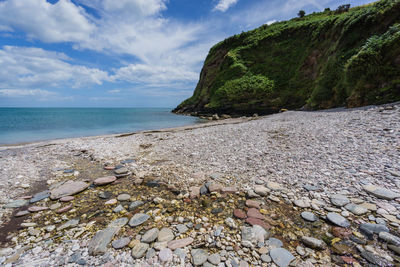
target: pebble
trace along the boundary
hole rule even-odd
[[[139,200],[140,201],[135,201],[130,204],[129,209],[131,211],[133,211],[138,208],[142,206],[143,204],[144,206],[144,202]]]
[[[296,199],[295,201],[294,199],[294,204],[299,207],[304,208],[309,208],[311,205],[309,200],[307,199]]]
[[[106,205],[114,205],[118,203],[117,199],[111,199],[107,201],[103,204]]]
[[[20,211],[15,214],[14,216],[17,217],[21,217],[29,214],[31,213],[27,210],[23,210],[25,211]]]
[[[287,267],[295,258],[290,252],[283,248],[275,248],[270,251],[270,256],[275,264],[279,266],[280,267]]]
[[[106,185],[111,183],[117,180],[118,179],[114,176],[106,176],[108,177],[104,177],[98,178],[93,181],[94,185],[100,186],[102,185]]]
[[[208,254],[205,250],[201,249],[192,249],[191,252],[192,257],[192,261],[193,265],[197,266],[201,265],[206,262],[208,258]]]
[[[132,227],[134,227],[142,224],[147,221],[150,217],[149,215],[141,213],[138,213],[133,216],[132,217],[129,221],[129,225]]]
[[[158,242],[163,242],[167,241],[167,242],[172,240],[174,239],[174,235],[172,230],[168,228],[163,228],[159,231],[158,236]]]
[[[349,221],[340,215],[336,213],[332,212],[331,212],[327,214],[327,219],[332,223],[341,227],[345,227],[346,228],[350,226],[350,225]]]
[[[169,241],[167,245],[171,250],[174,250],[178,248],[182,248],[187,246],[194,242],[194,239],[190,237],[185,238],[181,239],[180,239]]]
[[[240,209],[234,209],[233,214],[236,218],[243,219],[245,219],[247,216],[245,212],[246,211],[244,211]]]
[[[314,222],[318,220],[318,218],[314,213],[305,211],[306,212],[302,212],[301,215],[302,218],[307,221]]]
[[[221,262],[221,258],[219,254],[217,253],[213,253],[215,254],[210,254],[212,255],[208,256],[207,260],[212,264],[217,265]]]
[[[126,167],[122,167],[122,168],[115,169],[114,172],[116,175],[123,175],[128,173],[129,171]]]
[[[69,205],[68,205],[57,210],[56,213],[60,214],[68,211],[72,209],[73,205],[71,204]]]
[[[336,206],[338,207],[342,207],[349,203],[350,203],[350,201],[346,196],[338,194],[334,195],[333,194],[330,198],[331,203]]]
[[[153,248],[149,248],[146,253],[146,257],[145,255],[146,259],[154,258],[152,257],[156,256],[156,252]]]
[[[148,249],[149,248],[149,244],[145,243],[139,243],[133,247],[131,251],[131,254],[133,258],[138,259],[144,256],[144,255]]]
[[[262,261],[262,262],[266,263],[270,263],[272,260],[270,256],[266,254],[261,254],[261,257],[260,257]]]
[[[302,238],[302,242],[307,246],[316,249],[324,249],[326,247],[324,241],[311,237],[303,236]]]
[[[50,192],[47,190],[44,191],[36,194],[28,201],[31,203],[35,203],[47,198],[50,197]]]
[[[267,196],[270,192],[271,190],[266,187],[262,185],[258,185],[254,186],[254,189],[253,189],[255,193],[261,196]]]
[[[73,200],[74,200],[74,196],[67,196],[60,198],[59,201],[64,202],[69,202]]]
[[[117,206],[113,209],[114,214],[115,213],[119,213],[123,211],[124,209],[122,205],[119,205]]]
[[[188,231],[189,230],[187,226],[183,224],[178,224],[176,227],[177,231],[181,234],[182,234]]]
[[[80,181],[68,181],[56,188],[51,190],[50,193],[50,198],[53,200],[59,199],[65,196],[68,196],[76,194],[83,191],[88,188],[90,184]]]
[[[400,246],[400,238],[391,234],[383,231],[379,233],[379,238],[392,245],[399,246]]]
[[[350,204],[345,205],[345,209],[346,209],[352,213],[356,215],[362,215],[368,212],[368,209],[364,208],[363,206],[357,205],[353,203],[348,203]]]
[[[171,249],[167,248],[165,248],[161,250],[160,251],[158,255],[159,258],[161,262],[168,262],[172,261],[173,257],[173,253],[172,253]]]
[[[379,198],[385,199],[388,200],[392,200],[396,198],[400,198],[400,194],[396,193],[391,190],[382,187],[378,187],[373,185],[367,185],[363,186],[363,188],[365,191]]]
[[[12,201],[2,207],[6,208],[17,208],[22,207],[28,204],[29,202],[29,201],[21,199],[16,200]]]
[[[146,243],[150,243],[156,240],[159,234],[159,230],[157,228],[153,228],[149,230],[142,236],[141,241],[141,242]]]
[[[225,224],[229,226],[229,227],[233,229],[237,228],[237,226],[235,222],[232,218],[229,217],[225,219]]]
[[[42,211],[47,210],[50,208],[46,207],[41,206],[43,207],[37,206],[32,206],[28,208],[28,211],[31,212],[38,212]]]
[[[283,244],[281,240],[275,238],[272,238],[268,239],[265,243],[265,245],[272,249],[273,248],[278,248],[283,246]]]
[[[118,194],[117,200],[120,201],[127,201],[129,200],[131,196],[128,194],[120,194],[119,196]]]
[[[125,247],[130,243],[131,239],[130,237],[123,237],[125,238],[121,238],[116,240],[112,242],[112,245],[114,249],[121,249]]]

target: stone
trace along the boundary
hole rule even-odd
[[[128,173],[129,171],[126,167],[122,167],[122,168],[115,169],[114,172],[116,175],[123,175]]]
[[[325,245],[324,241],[311,237],[303,236],[302,238],[302,242],[307,246],[316,249],[325,249],[326,246]]]
[[[57,210],[56,213],[60,214],[68,211],[72,209],[73,205],[71,204],[69,205],[68,205]]]
[[[256,218],[247,218],[245,221],[251,225],[254,226],[254,225],[258,225],[262,227],[267,230],[271,228],[271,226],[267,224],[267,223],[260,219]]]
[[[365,208],[371,211],[376,211],[377,209],[377,208],[376,204],[364,202],[365,203],[360,204],[360,206]]]
[[[347,228],[347,227],[351,226],[350,225],[349,221],[342,216],[337,213],[333,212],[329,212],[327,215],[327,219],[332,223],[338,226]]]
[[[261,204],[260,202],[253,200],[248,199],[247,201],[246,199],[246,206],[250,208],[254,208],[259,209]]]
[[[400,246],[390,245],[388,245],[388,248],[397,254],[400,255]]]
[[[234,220],[230,217],[229,217],[225,219],[225,224],[229,226],[229,227],[233,229],[237,228],[237,226]]]
[[[173,253],[172,253],[171,249],[167,248],[165,248],[161,250],[160,251],[158,255],[160,261],[163,262],[168,262],[172,261],[173,257]]]
[[[376,203],[378,207],[379,207],[387,211],[388,212],[395,212],[397,211],[396,207],[395,207],[392,205],[388,203],[383,202],[379,202],[377,203]]]
[[[59,201],[64,202],[69,202],[73,200],[74,200],[74,196],[67,196],[60,198]]]
[[[258,209],[252,208],[250,208],[247,212],[247,216],[253,218],[261,219],[262,220],[266,218],[260,213]]]
[[[138,243],[137,245],[132,248],[131,253],[132,257],[136,259],[142,258],[148,249],[149,248],[149,244],[145,243]]]
[[[204,250],[202,249],[192,249],[191,252],[192,258],[192,262],[194,266],[198,266],[201,265],[206,262],[208,257],[208,253]]]
[[[270,233],[263,228],[262,226],[258,225],[253,225],[252,227],[252,231],[254,234],[254,240],[250,240],[252,241],[264,243],[264,240],[270,236]]]
[[[146,243],[150,243],[156,240],[158,236],[159,232],[160,231],[156,228],[153,228],[149,230],[142,236],[141,241],[141,242]]]
[[[32,206],[28,208],[28,211],[31,212],[38,212],[50,209],[47,207],[36,206]]]
[[[213,253],[215,254],[210,254],[212,255],[208,256],[207,260],[212,264],[214,265],[218,265],[221,261],[221,258],[219,254],[217,253]]]
[[[117,200],[120,201],[127,201],[129,200],[131,196],[128,194],[120,194],[119,196],[118,194]]]
[[[307,184],[302,186],[304,187],[303,188],[307,190],[308,191],[318,191],[320,188],[316,186]]]
[[[27,210],[23,210],[25,211],[20,211],[15,214],[14,216],[17,217],[21,217],[29,214],[31,213]]]
[[[353,203],[348,203],[350,204],[345,205],[345,209],[346,209],[352,213],[356,215],[362,215],[368,212],[368,209],[364,208],[363,206],[357,205]]]
[[[361,232],[365,233],[366,232],[370,232],[373,234],[378,234],[381,232],[389,232],[389,228],[384,225],[380,224],[364,223],[362,224],[361,224],[359,228]]]
[[[233,194],[237,192],[239,190],[235,187],[224,187],[221,189],[221,193],[226,194]]]
[[[185,251],[186,250],[184,250],[180,248],[176,249],[175,248],[174,254],[178,256],[181,261],[184,261],[187,255]]]
[[[334,226],[331,231],[332,231],[332,234],[336,237],[338,237],[342,239],[348,239],[350,235],[351,237],[352,231],[353,230],[346,228],[345,228]]]
[[[146,259],[154,258],[152,257],[156,256],[156,252],[153,248],[149,248],[146,253],[146,257],[145,255]]]
[[[98,231],[89,242],[88,244],[88,248],[89,254],[95,256],[104,254],[107,250],[107,246],[111,241],[113,239],[114,235],[118,233],[120,229],[128,223],[128,218],[123,217],[125,218],[120,218],[113,221],[108,225],[106,229]]]
[[[56,188],[51,190],[50,193],[51,193],[50,198],[53,200],[59,199],[65,196],[68,196],[76,194],[83,191],[88,188],[90,184],[80,181],[67,181],[67,182]]]
[[[281,191],[282,189],[282,187],[280,186],[281,185],[275,182],[267,182],[267,188],[271,189],[269,190],[277,191]]]
[[[132,217],[129,221],[129,225],[132,227],[134,227],[142,224],[147,221],[150,217],[149,215],[141,213],[138,213],[133,216]]]
[[[272,238],[268,239],[265,243],[265,245],[271,249],[276,248],[282,247],[283,245],[282,241],[278,239],[275,238]]]
[[[387,200],[391,200],[396,198],[400,198],[400,194],[396,193],[391,190],[385,188],[379,187],[372,185],[365,185],[364,187],[363,185],[363,189],[370,194],[371,194],[379,198],[385,199]]]
[[[222,188],[223,187],[219,184],[215,183],[211,183],[211,186],[210,184],[209,189],[210,193],[217,192],[221,192]]]
[[[144,202],[139,200],[140,201],[135,201],[130,204],[129,209],[131,211],[133,211],[138,208],[142,206],[143,204],[144,206]]]
[[[17,208],[25,206],[29,204],[29,201],[22,199],[17,199],[19,200],[14,200],[3,206],[5,208]]]
[[[241,219],[245,219],[247,216],[245,212],[246,211],[244,211],[240,209],[234,209],[233,213],[234,217]]]
[[[180,239],[169,241],[167,245],[171,250],[174,250],[178,248],[182,248],[187,246],[194,242],[194,239],[190,237],[185,238],[181,239]]]
[[[301,215],[302,218],[307,221],[314,222],[318,220],[318,218],[314,213],[305,211],[306,212],[302,212]]]
[[[350,203],[350,201],[346,196],[338,194],[334,195],[333,194],[330,198],[331,203],[336,206],[338,207],[342,207],[349,203]]]
[[[391,234],[383,231],[379,233],[379,238],[392,245],[399,246],[400,246],[400,238]]]
[[[120,161],[121,164],[127,164],[135,162],[134,161],[134,159],[128,159]]]
[[[302,208],[309,208],[311,205],[309,200],[307,199],[295,199],[294,202],[295,205]]]
[[[178,224],[176,227],[176,228],[178,232],[178,233],[182,234],[188,231],[189,230],[187,226],[183,224]]]
[[[361,256],[369,262],[377,266],[388,266],[385,260],[378,256],[373,254],[374,253],[369,252],[365,250],[362,250],[361,252]]]
[[[253,189],[255,193],[261,196],[267,196],[270,192],[271,190],[266,187],[262,185],[258,185],[254,186],[254,189]]]
[[[35,203],[39,201],[47,198],[50,197],[50,192],[47,190],[44,191],[36,194],[30,199],[29,203],[30,202],[31,203]]]
[[[208,188],[204,185],[200,187],[200,195],[206,195],[208,192]]]
[[[189,190],[189,194],[191,199],[198,198],[199,198],[200,194],[200,187],[190,187]]]
[[[351,254],[351,250],[352,250],[349,246],[344,243],[339,242],[335,242],[337,243],[332,244],[332,248],[331,248],[334,253],[340,255]]]
[[[121,249],[125,247],[130,243],[131,239],[130,237],[123,237],[125,238],[121,238],[116,240],[112,242],[112,247],[115,249]]]
[[[283,248],[275,248],[270,251],[270,257],[271,257],[273,262],[280,267],[287,267],[295,258],[290,252]]]
[[[123,211],[124,211],[124,209],[122,205],[119,205],[113,209],[114,214],[115,213],[119,213]]]
[[[158,242],[163,242],[167,241],[167,242],[172,240],[174,239],[174,235],[172,230],[168,228],[163,228],[159,231],[158,236]]]
[[[72,227],[73,227],[79,224],[79,219],[74,219],[70,220],[65,223],[57,228],[58,232],[59,231]]]
[[[166,241],[162,241],[164,242],[154,242],[152,245],[154,249],[159,251],[164,248],[168,247],[168,242]]]
[[[266,263],[270,263],[272,260],[270,256],[266,254],[261,254],[260,259],[261,257],[262,262]]]
[[[109,184],[117,180],[118,179],[114,176],[106,176],[108,177],[103,177],[95,179],[93,182],[93,184],[98,186],[105,185]]]

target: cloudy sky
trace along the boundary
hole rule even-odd
[[[335,8],[339,5],[349,3],[353,6],[373,2],[369,0],[341,1],[323,0],[46,0],[0,0],[0,107],[174,107],[192,94],[198,80],[202,64],[211,46],[231,35],[255,28],[261,25],[294,17],[301,8],[308,13],[322,10],[326,7]]]

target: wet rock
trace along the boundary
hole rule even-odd
[[[64,207],[57,210],[56,213],[60,214],[68,211],[72,209],[73,205],[71,204],[69,205],[68,205]]]
[[[16,200],[12,201],[2,207],[6,208],[17,208],[25,206],[29,204],[29,201],[21,199]]]
[[[318,218],[314,213],[310,212],[302,212],[301,215],[302,218],[307,221],[314,222],[318,220]]]
[[[48,207],[38,206],[32,206],[28,208],[28,211],[31,212],[38,212],[50,209]]]
[[[364,214],[368,212],[368,210],[362,206],[354,204],[355,203],[350,203],[346,205],[345,204],[345,209],[346,209],[356,215],[360,215]]]
[[[107,246],[111,241],[116,233],[124,226],[128,223],[128,218],[120,218],[113,221],[108,225],[106,229],[98,231],[94,236],[89,242],[88,247],[89,254],[94,256],[104,254],[107,250]]]
[[[81,181],[67,181],[67,182],[61,185],[61,186],[51,190],[50,193],[51,193],[50,197],[53,201],[54,200],[67,196],[73,195],[83,191],[89,187],[89,184]]]
[[[275,248],[270,251],[270,256],[275,264],[279,266],[280,267],[287,267],[295,258],[290,252],[283,248]]]
[[[256,218],[247,218],[245,221],[251,225],[254,226],[254,225],[258,225],[262,227],[267,230],[271,228],[267,223],[260,219]]]
[[[149,248],[149,244],[145,243],[138,243],[137,245],[132,248],[131,254],[133,258],[137,259],[142,258],[148,249]]]
[[[366,185],[362,187],[364,188],[363,189],[370,194],[371,194],[379,198],[385,199],[387,200],[391,200],[396,198],[400,198],[400,194],[394,192],[390,190],[385,188],[379,187],[372,185]]]
[[[121,238],[116,240],[112,242],[112,247],[115,249],[121,249],[125,247],[130,243],[131,239],[130,237],[123,237],[125,238]]]
[[[158,187],[160,186],[160,182],[158,181],[148,181],[147,183],[146,181],[146,186],[151,187],[153,188]]]
[[[93,181],[94,185],[100,186],[102,185],[106,185],[111,183],[117,180],[118,179],[114,176],[106,176],[108,177],[104,177],[98,178]]]
[[[172,261],[173,257],[173,253],[172,253],[171,249],[167,248],[165,248],[160,251],[158,256],[161,262],[168,262]]]
[[[30,202],[31,203],[35,203],[44,199],[50,197],[50,192],[47,190],[44,191],[36,194],[30,199],[29,203]]]
[[[278,248],[283,246],[283,244],[281,240],[275,238],[271,238],[269,239],[265,242],[265,244],[266,246],[272,249],[273,248]]]
[[[224,211],[223,210],[222,208],[215,208],[211,210],[211,213],[214,214],[218,214]]]
[[[160,231],[156,228],[153,228],[149,230],[142,236],[141,241],[141,242],[146,243],[150,243],[156,240],[158,236],[159,232]]]
[[[347,227],[351,226],[350,225],[349,221],[340,215],[334,212],[329,212],[327,215],[327,219],[332,223],[338,226],[347,228]]]
[[[213,253],[215,254],[211,254],[210,257],[209,255],[207,260],[212,264],[217,265],[221,262],[221,258],[219,254],[217,253]]]
[[[246,214],[243,210],[239,209],[234,209],[233,214],[236,218],[243,219],[245,219],[247,217]]]
[[[350,201],[346,196],[338,194],[334,195],[333,194],[330,198],[331,203],[336,206],[338,207],[342,207],[349,203],[350,203]]]
[[[250,208],[247,213],[247,216],[253,218],[255,218],[263,220],[265,217],[260,213],[258,209],[252,208]]]
[[[253,189],[255,193],[261,196],[267,196],[270,192],[271,190],[266,187],[262,185],[258,185],[254,186],[254,189]]]
[[[122,205],[119,205],[113,209],[114,214],[115,213],[119,213],[123,211],[124,209]]]
[[[388,245],[388,248],[397,254],[400,255],[400,246],[392,245]]]
[[[158,236],[158,241],[161,242],[170,241],[174,239],[174,235],[172,230],[168,228],[163,228],[159,231]]]
[[[333,244],[331,249],[332,249],[333,252],[339,255],[351,254],[351,248],[347,245],[343,243],[341,243],[337,242]]]
[[[143,204],[144,206],[144,202],[139,200],[140,201],[135,201],[130,204],[129,209],[131,211],[133,211],[138,208],[142,206]]]
[[[324,241],[311,237],[303,236],[302,238],[302,242],[307,246],[316,249],[325,249],[326,246],[325,245]]]
[[[365,234],[370,238],[372,238],[374,233],[377,234],[378,234],[381,232],[389,232],[389,230],[387,226],[380,224],[365,223],[361,224],[359,228],[360,232],[364,233]]]
[[[66,196],[61,198],[60,197],[59,201],[64,202],[69,202],[75,199],[74,198],[73,196]]]
[[[187,246],[194,242],[194,239],[190,237],[186,238],[180,239],[169,241],[167,245],[168,245],[168,249],[169,248],[172,250],[174,250],[178,248],[182,248]]]
[[[147,221],[150,217],[149,215],[141,213],[138,213],[133,216],[132,217],[129,221],[129,225],[132,227],[134,227],[142,224]]]
[[[226,194],[233,194],[237,192],[239,190],[235,187],[224,187],[221,189],[221,193]]]
[[[338,237],[342,239],[347,239],[352,234],[352,230],[350,229],[339,227],[333,226],[331,232],[332,230],[332,234],[336,237]]]
[[[383,240],[392,245],[400,246],[400,238],[391,234],[383,231],[379,233],[379,238]]]
[[[128,194],[120,194],[119,196],[118,194],[117,200],[120,201],[127,201],[129,200],[131,196]]]
[[[253,200],[248,199],[247,201],[246,199],[246,206],[250,208],[252,208],[259,209],[261,204],[260,202]]]
[[[365,250],[361,251],[361,256],[368,261],[368,262],[377,266],[387,266],[387,264],[385,260],[378,256],[373,254],[374,253],[369,252]]]
[[[100,192],[99,192],[98,196],[100,197],[98,198],[105,199],[110,199],[108,198],[112,197],[112,193],[108,191],[102,191]]]
[[[208,257],[208,253],[202,249],[192,249],[191,252],[192,257],[192,261],[193,265],[197,266],[201,265],[206,262]]]

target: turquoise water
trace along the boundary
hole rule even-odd
[[[121,133],[183,126],[202,122],[198,118],[187,116],[176,115],[170,112],[169,108],[0,108],[0,144],[10,144],[73,137],[77,137],[99,135]]]

